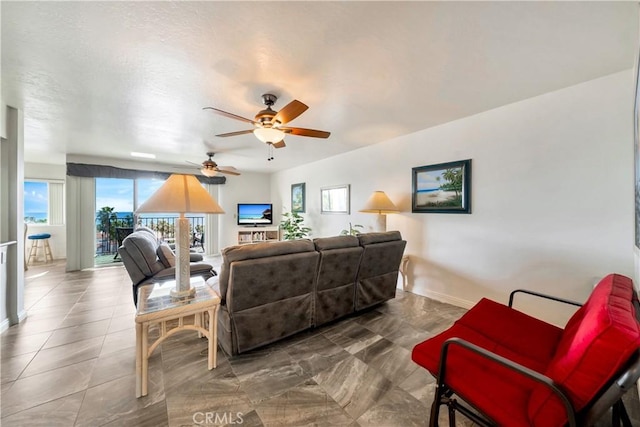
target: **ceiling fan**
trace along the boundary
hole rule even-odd
[[[203,175],[208,177],[212,177],[218,174],[241,175],[234,166],[219,166],[212,159],[215,153],[213,152],[208,152],[205,154],[209,157],[207,160],[203,161],[201,165],[188,161],[186,162],[198,167]]]
[[[212,107],[204,107],[224,116],[245,122],[254,125],[254,129],[245,130],[215,135],[219,137],[228,137],[252,133],[261,141],[276,148],[282,148],[286,146],[284,139],[285,134],[304,136],[319,138],[329,138],[330,132],[318,130],[294,127],[283,126],[296,118],[308,109],[308,106],[297,100],[293,100],[279,111],[275,111],[271,108],[277,100],[276,96],[272,94],[263,94],[262,99],[267,108],[258,112],[253,120],[249,119]]]

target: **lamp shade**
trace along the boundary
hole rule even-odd
[[[399,210],[383,191],[375,191],[370,197],[367,201],[363,209],[360,210],[360,212],[369,213],[386,214],[399,212]]]
[[[136,210],[136,213],[206,213],[219,214],[226,213],[202,186],[195,176],[190,175],[172,174],[167,181]]]

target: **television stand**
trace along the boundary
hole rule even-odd
[[[280,240],[280,230],[278,226],[263,226],[255,225],[257,226],[244,227],[240,227],[237,233],[238,243],[239,245],[252,243],[267,242],[275,242]]]

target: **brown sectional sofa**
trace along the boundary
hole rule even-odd
[[[383,302],[394,297],[400,263],[406,243],[397,231],[382,233],[372,233],[356,236],[340,236],[310,240],[306,239],[228,247],[222,251],[222,264],[219,276],[211,279],[220,293],[222,301],[218,321],[218,341],[227,354],[234,355],[263,346],[307,329],[321,325]]]

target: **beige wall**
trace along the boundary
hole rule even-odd
[[[633,156],[632,121],[633,78],[629,70],[479,114],[369,147],[272,175],[273,206],[289,206],[290,184],[306,181],[307,201],[307,223],[314,229],[314,236],[335,235],[351,221],[373,229],[376,215],[357,213],[373,190],[384,190],[402,210],[400,214],[388,216],[387,229],[399,229],[408,242],[406,253],[411,256],[410,291],[468,307],[484,296],[505,301],[510,290],[523,287],[584,301],[595,281],[611,271],[633,276]],[[469,158],[473,160],[472,193],[473,214],[411,214],[411,168]],[[351,215],[319,215],[319,187],[338,184],[351,184]],[[525,304],[527,309],[557,323],[562,323],[570,313],[564,308]]]

